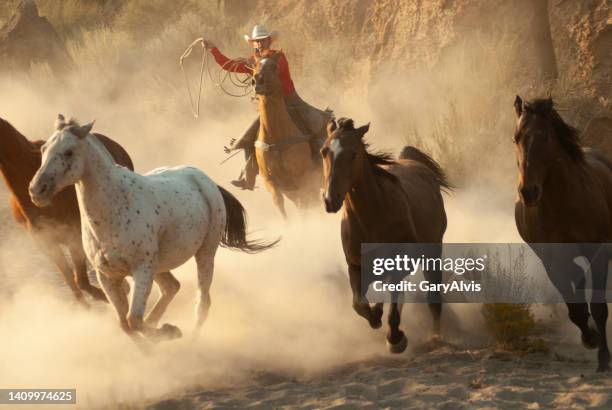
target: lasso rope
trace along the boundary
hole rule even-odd
[[[189,79],[184,67],[184,59],[188,57],[192,52],[194,47],[202,41],[200,37],[190,44],[181,56],[179,60],[180,66],[184,77],[189,99],[190,107],[196,119],[199,117],[204,73],[206,71],[211,82],[222,90],[227,95],[234,97],[242,97],[247,96],[252,93],[251,74],[238,73],[232,71],[240,63],[237,61],[230,60],[217,71],[216,80],[211,71],[209,62],[210,58],[209,53],[205,50],[203,50],[200,68],[198,92],[197,100],[194,100]],[[242,93],[236,94],[227,90],[224,85],[227,80],[235,87],[242,89]],[[244,74],[244,77],[240,78],[239,74]]]

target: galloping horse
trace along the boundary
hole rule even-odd
[[[260,174],[268,191],[272,194],[274,203],[285,217],[284,196],[288,198],[300,209],[316,206],[322,181],[322,172],[320,164],[314,161],[308,139],[300,130],[293,121],[287,109],[282,89],[282,85],[277,73],[277,66],[280,53],[276,53],[272,56],[260,59],[254,72],[255,91],[258,96],[259,102],[260,126],[257,139],[255,143],[257,161]]]
[[[44,141],[30,141],[6,121],[0,118],[0,169],[11,195],[10,199],[14,218],[29,231],[40,249],[55,263],[77,300],[86,305],[82,291],[86,292],[96,299],[106,300],[103,292],[98,288],[90,284],[87,274],[86,258],[81,239],[81,226],[77,201],[74,188],[70,187],[58,193],[52,204],[44,209],[38,208],[32,203],[28,194],[28,185],[41,163],[40,148]],[[95,134],[118,164],[133,169],[132,161],[126,151],[117,143],[101,134]],[[69,263],[60,246],[66,247],[70,254],[74,268],[74,274]]]
[[[143,176],[116,165],[102,144],[90,134],[93,123],[81,126],[73,120],[67,122],[60,115],[56,127],[56,131],[43,146],[42,164],[30,184],[30,195],[34,203],[41,206],[47,205],[58,191],[75,183],[81,215],[84,248],[105,293],[115,308],[123,329],[138,342],[144,341],[136,332],[148,337],[180,337],[179,328],[167,324],[158,329],[156,325],[178,289],[178,282],[174,283],[163,273],[181,265],[195,255],[198,273],[197,331],[206,319],[210,304],[209,289],[212,281],[214,258],[219,245],[247,252],[265,251],[276,243],[263,244],[246,240],[245,210],[235,197],[217,185],[201,171],[192,167],[159,168]],[[163,292],[144,322],[143,317],[146,303],[155,279]],[[128,300],[120,284],[126,275],[133,275],[134,285],[128,312]]]
[[[371,327],[375,329],[382,325],[383,306],[380,302],[372,308],[364,296],[368,285],[361,282],[361,243],[420,243],[441,244],[432,257],[439,257],[442,250],[442,241],[447,223],[441,189],[452,189],[444,173],[436,162],[416,148],[407,146],[403,150],[398,161],[394,161],[389,154],[374,154],[369,152],[363,140],[370,124],[355,129],[352,119],[340,119],[338,123],[331,121],[328,126],[328,138],[321,150],[324,163],[325,189],[323,196],[327,212],[335,213],[344,205],[341,227],[341,235],[353,296],[353,307],[358,314],[368,320]],[[395,292],[388,319],[387,345],[392,353],[402,353],[407,346],[406,336],[399,328],[401,316],[401,310]],[[433,317],[433,328],[436,335],[440,333],[440,319],[442,307],[440,293],[428,292],[428,304]],[[442,279],[441,271],[425,271],[426,279],[433,283],[440,283]]]
[[[514,104],[517,120],[514,138],[519,174],[518,196],[515,206],[515,218],[518,231],[525,242],[529,243],[540,258],[552,282],[567,303],[570,320],[581,330],[583,346],[592,349],[599,347],[597,371],[609,371],[610,355],[607,344],[606,329],[608,309],[605,297],[609,251],[596,253],[592,251],[607,248],[584,244],[609,244],[612,239],[612,162],[596,151],[583,149],[580,144],[579,132],[565,122],[553,107],[553,99],[538,99],[525,103],[518,95]],[[585,276],[583,270],[573,262],[578,256],[585,256],[590,261],[594,294],[589,309],[585,297]],[[537,243],[564,243],[559,252],[552,247],[540,247]],[[590,313],[595,321],[596,329],[589,326]]]

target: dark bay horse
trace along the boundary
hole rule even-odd
[[[340,119],[338,123],[331,121],[328,126],[328,137],[321,151],[323,157],[325,182],[323,198],[327,212],[335,213],[344,205],[341,227],[342,243],[348,267],[350,283],[353,294],[353,307],[358,314],[368,320],[371,328],[380,328],[383,309],[382,302],[371,307],[364,296],[367,286],[361,279],[361,243],[419,243],[440,244],[436,257],[441,256],[442,242],[447,223],[441,189],[452,189],[444,173],[436,162],[414,147],[405,147],[397,162],[389,154],[375,154],[368,152],[367,145],[363,140],[370,124],[355,129],[352,119]],[[394,298],[388,318],[389,330],[387,334],[387,342],[390,352],[397,353],[404,351],[407,346],[406,336],[399,328],[401,316],[401,306]],[[437,336],[440,331],[440,319],[442,307],[440,293],[428,292],[428,304],[433,317],[433,330]],[[432,283],[441,283],[442,271],[425,271],[425,278]]]
[[[39,248],[57,267],[76,298],[81,303],[86,304],[82,291],[89,293],[93,298],[106,301],[104,293],[97,287],[90,284],[87,274],[86,260],[81,239],[81,227],[79,210],[74,187],[70,187],[62,191],[53,201],[52,205],[46,208],[38,208],[31,202],[28,189],[31,180],[42,163],[40,148],[45,141],[30,141],[5,120],[0,117],[0,169],[11,195],[10,201],[14,218],[29,231]],[[103,143],[118,164],[133,170],[133,163],[126,151],[117,143],[102,134],[96,134],[97,138]],[[65,247],[69,251],[72,261],[72,268],[61,247]]]
[[[536,99],[525,103],[518,95],[514,104],[517,120],[514,138],[519,174],[518,196],[515,207],[515,220],[520,235],[534,250],[541,260],[552,282],[567,303],[570,320],[580,329],[583,345],[591,349],[598,348],[598,371],[609,371],[610,355],[607,344],[606,329],[608,310],[605,296],[609,255],[608,246],[612,239],[612,162],[596,151],[585,149],[580,145],[579,132],[565,122],[553,107],[553,99]],[[592,276],[593,296],[589,307],[585,300],[585,272],[573,261],[582,255],[589,260]],[[554,247],[537,246],[541,243],[555,243],[568,244],[556,251]],[[588,325],[591,314],[596,326]]]

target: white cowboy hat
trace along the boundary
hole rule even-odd
[[[253,41],[260,40],[267,38],[275,39],[277,36],[277,31],[269,31],[265,26],[261,25],[255,25],[250,36],[247,34],[244,35],[245,40],[249,42]]]

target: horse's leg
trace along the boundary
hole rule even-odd
[[[69,287],[77,301],[86,307],[90,307],[86,301],[73,276],[71,267],[59,245],[53,244],[48,241],[43,241],[40,239],[36,239],[39,247],[43,252],[58,268],[65,282]]]
[[[349,265],[349,276],[353,297],[352,305],[354,310],[361,316],[365,318],[373,329],[379,329],[382,325],[381,317],[383,312],[382,307],[382,303],[376,304],[374,309],[372,309],[367,301],[362,295],[361,267],[357,265]]]
[[[134,286],[127,316],[127,320],[129,327],[132,331],[144,331],[145,327],[143,321],[143,317],[147,300],[150,294],[152,288],[154,273],[151,268],[147,266],[139,269],[133,272]]]
[[[284,200],[284,196],[281,190],[275,187],[273,187],[271,191],[273,199],[274,205],[278,208],[282,215],[285,219],[287,218],[287,214],[285,209]],[[272,184],[269,185],[273,186]]]
[[[388,314],[388,322],[389,328],[387,334],[387,348],[392,353],[401,353],[407,348],[407,339],[404,333],[400,328],[402,304],[399,301],[399,296],[398,292],[391,292],[391,301],[390,310]],[[400,282],[400,278],[392,276],[388,278],[388,282],[396,284]]]
[[[275,186],[273,182],[267,179],[262,178],[265,186],[272,196],[273,202],[277,208],[278,208],[282,215],[286,219],[287,217],[286,210],[285,210],[283,193],[279,188]],[[261,170],[259,174],[262,174]]]
[[[219,236],[222,228],[221,224],[209,225],[209,231],[202,245],[195,256],[198,273],[198,292],[196,304],[196,326],[194,335],[194,339],[198,336],[200,329],[207,318],[211,303],[210,289],[212,282],[214,270],[214,260],[217,249],[219,245]]]
[[[74,267],[74,278],[80,289],[88,293],[95,299],[107,302],[104,292],[98,287],[91,285],[87,273],[87,262],[82,245],[72,244],[69,248]]]
[[[155,275],[154,280],[160,288],[161,295],[156,303],[145,319],[146,325],[155,328],[158,322],[174,297],[180,288],[180,282],[173,276],[171,272],[162,272]]]
[[[427,292],[427,296],[428,306],[433,319],[433,328],[434,338],[439,338],[441,334],[440,327],[441,316],[442,308],[442,297],[440,291],[433,292]],[[442,281],[442,272],[438,270],[433,271],[425,271],[424,274],[426,280],[431,283],[440,284]]]
[[[123,289],[123,279],[111,278],[97,271],[97,278],[103,290],[111,305],[114,307],[122,329],[136,344],[140,349],[146,352],[149,350],[149,346],[142,337],[132,330],[129,325],[127,320],[128,308],[128,302],[127,297]]]
[[[387,347],[391,353],[401,353],[407,348],[407,339],[403,331],[399,329],[401,318],[401,307],[402,305],[397,302],[397,295],[395,291],[392,295],[393,300],[388,317],[389,330],[387,334]]]
[[[428,306],[433,318],[433,326],[434,338],[440,337],[440,323],[442,308],[442,297],[440,291],[433,292],[427,292],[427,296]],[[442,272],[439,270],[432,270],[430,271],[424,271],[424,275],[426,280],[431,283],[440,284],[442,281]],[[442,244],[436,248],[435,253],[431,256],[438,259],[442,253]]]
[[[593,255],[590,259],[593,287],[593,293],[590,305],[591,314],[595,322],[600,337],[598,355],[598,372],[610,371],[610,364],[611,358],[607,342],[606,327],[608,315],[608,309],[606,297],[609,256],[607,248],[605,244],[597,254]]]
[[[147,300],[151,291],[154,279],[154,274],[152,269],[148,266],[144,266],[133,272],[134,285],[127,317],[128,324],[131,330],[140,332],[155,341],[163,339],[172,339],[181,337],[182,334],[179,328],[173,325],[165,324],[159,329],[150,327],[144,323],[143,318]]]
[[[567,248],[563,247],[560,251],[555,254],[547,254],[542,259],[545,268],[550,280],[566,302],[569,319],[581,330],[582,343],[586,348],[593,349],[598,346],[599,337],[598,332],[594,329],[589,327],[589,311],[584,292],[584,273],[580,267],[575,264],[574,259],[581,254],[577,252],[567,252]],[[572,286],[572,282],[576,283],[576,290]]]

